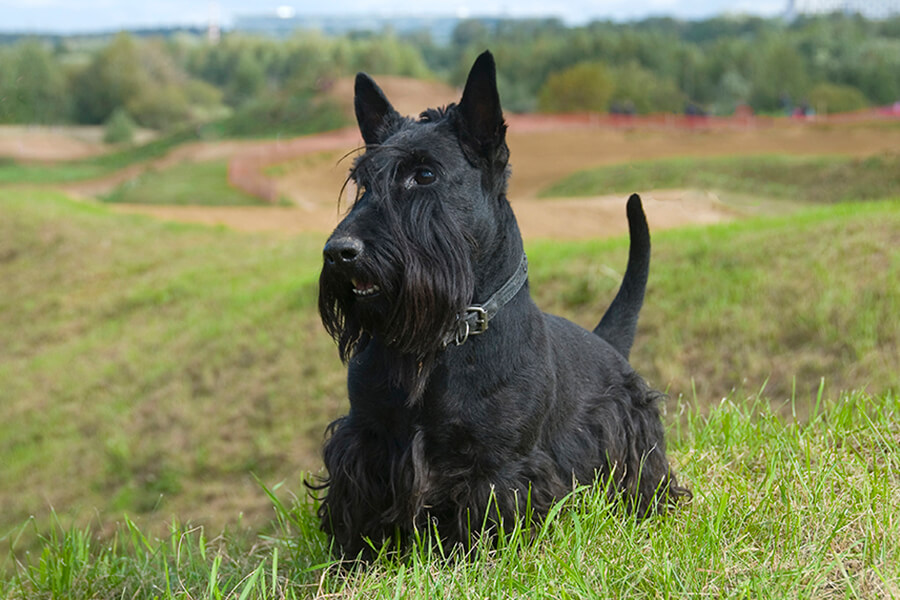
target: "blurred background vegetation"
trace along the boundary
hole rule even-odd
[[[301,31],[284,40],[230,32],[211,44],[202,35],[179,32],[150,36],[122,33],[112,36],[68,37],[23,37],[7,35],[0,39],[0,123],[79,124],[110,124],[112,139],[127,140],[130,125],[165,131],[191,124],[216,122],[224,135],[293,134],[340,126],[340,113],[323,94],[339,78],[361,70],[380,75],[403,75],[460,85],[474,56],[488,46],[496,54],[503,105],[509,112],[569,112],[574,111],[642,113],[692,111],[727,116],[743,105],[757,113],[782,114],[798,110],[837,112],[890,104],[900,100],[900,17],[878,21],[851,15],[806,16],[789,23],[779,19],[721,17],[698,22],[658,18],[629,23],[598,22],[571,28],[554,19],[459,22],[449,40],[437,42],[428,34],[358,33],[335,37]]]

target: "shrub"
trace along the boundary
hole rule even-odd
[[[136,128],[136,124],[127,111],[121,107],[117,107],[106,121],[103,139],[107,144],[120,144],[131,143],[134,138]]]
[[[685,105],[685,97],[674,81],[659,77],[651,71],[641,67],[638,63],[634,62],[612,70],[612,79],[614,83],[614,91],[612,97],[612,102],[626,109],[633,108],[634,112],[641,114],[657,112],[681,112]]]
[[[284,93],[257,98],[239,109],[229,118],[221,122],[224,135],[240,137],[278,135],[299,135],[335,129],[345,125],[345,119],[336,104],[314,98],[311,94],[293,93]]]
[[[584,62],[549,76],[539,92],[538,107],[543,112],[607,112],[615,86],[613,79],[605,65],[598,62]]]
[[[865,108],[868,104],[865,97],[860,90],[853,86],[829,83],[821,83],[814,86],[809,93],[809,104],[819,113],[825,114],[832,113],[847,112]]]

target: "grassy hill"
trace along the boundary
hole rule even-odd
[[[897,493],[899,397],[889,394],[876,397],[853,393],[821,401],[806,424],[780,419],[760,397],[736,403],[725,399],[707,417],[687,408],[686,425],[672,432],[671,454],[694,493],[694,501],[671,514],[638,521],[605,499],[602,485],[574,490],[534,531],[519,527],[493,544],[479,543],[467,557],[424,543],[402,556],[383,555],[370,569],[343,571],[329,558],[327,541],[315,527],[314,505],[306,499],[285,504],[272,495],[276,517],[268,534],[256,537],[232,532],[216,535],[203,528],[175,523],[161,538],[149,537],[129,519],[108,542],[98,543],[89,528],[72,528],[56,523],[40,535],[41,553],[28,563],[18,563],[12,575],[0,584],[0,593],[9,599],[30,598],[108,599],[125,597],[184,598],[470,598],[474,597],[605,598],[715,597],[720,598],[885,598],[900,595],[900,497]]]
[[[248,519],[258,523],[265,498],[247,473],[296,475],[299,468],[313,468],[324,425],[341,410],[343,378],[340,365],[313,311],[321,241],[309,239],[288,240],[240,236],[224,230],[164,224],[145,218],[122,217],[95,205],[74,203],[54,192],[0,191],[0,274],[5,290],[0,296],[0,384],[3,529],[34,514],[46,516],[50,505],[89,516],[95,506],[104,522],[124,512],[158,515],[158,522],[188,506],[201,507],[184,518],[232,518],[249,507]]]
[[[885,153],[865,157],[768,155],[754,156],[721,156],[702,158],[673,158],[650,161],[637,161],[580,171],[562,179],[539,193],[544,197],[588,196],[613,192],[627,193],[637,190],[677,188],[689,188],[741,192],[759,197],[778,198],[810,203],[833,203],[886,198],[900,195],[900,154]]]
[[[654,263],[632,363],[655,385],[669,390],[674,460],[699,495],[693,507],[670,519],[626,522],[586,491],[572,501],[583,510],[563,511],[544,544],[436,571],[428,562],[392,564],[349,577],[308,567],[326,561],[323,540],[312,533],[309,503],[276,510],[273,537],[261,539],[252,533],[272,520],[274,504],[250,473],[286,499],[290,490],[302,496],[304,471],[316,468],[325,424],[344,410],[344,372],[314,310],[322,237],[262,237],[125,216],[40,189],[0,190],[0,504],[0,535],[22,564],[0,590],[13,597],[64,597],[175,596],[180,594],[221,596],[264,585],[268,597],[313,595],[317,591],[351,596],[411,592],[434,595],[495,595],[502,589],[547,590],[547,596],[650,596],[696,592],[720,596],[898,595],[897,468],[897,366],[900,362],[900,204],[896,200],[815,208],[787,217],[753,219],[725,226],[681,230],[654,235]],[[592,327],[615,292],[626,258],[627,240],[530,244],[531,280],[539,305]],[[764,401],[744,403],[765,385]],[[186,526],[168,531],[173,514]],[[94,543],[87,524],[106,541]]]
[[[150,169],[116,187],[113,191],[99,198],[103,202],[154,205],[234,206],[245,205],[268,205],[266,201],[246,193],[228,184],[228,166],[226,161],[217,161],[187,162],[178,164],[162,170]]]

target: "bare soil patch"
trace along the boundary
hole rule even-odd
[[[33,125],[23,126],[5,125],[0,127],[0,157],[5,157],[20,161],[47,162],[82,159],[108,152],[111,147],[102,141],[104,130],[99,126],[39,126]],[[150,131],[143,130],[136,133],[136,142],[143,143],[153,138],[156,134]]]
[[[513,204],[523,236],[527,238],[575,239],[586,239],[624,235],[628,230],[625,212],[626,195],[606,195],[597,197],[542,200],[521,199]],[[641,195],[651,232],[689,225],[712,224],[730,220],[743,215],[738,209],[723,202],[714,194],[696,190],[652,190]]]
[[[115,211],[148,215],[164,220],[227,227],[238,231],[294,234],[299,233],[318,233],[326,236],[339,222],[347,205],[343,203],[340,212],[335,199],[330,206],[310,204],[293,207],[217,207],[181,206],[115,205]],[[521,229],[525,238],[585,239],[622,235],[628,232],[625,216],[626,195],[609,195],[589,198],[540,200],[524,198],[512,202]],[[642,195],[651,230],[660,230],[694,224],[710,224],[731,220],[743,214],[740,210],[723,202],[716,195],[696,190],[654,190]]]
[[[85,158],[106,152],[106,147],[100,140],[99,136],[94,139],[92,128],[24,126],[1,126],[0,131],[0,156],[23,161],[53,161]]]

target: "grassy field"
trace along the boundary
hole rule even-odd
[[[122,184],[110,193],[101,197],[102,201],[113,203],[217,206],[254,205],[264,205],[269,204],[258,198],[243,192],[229,185],[227,179],[228,166],[226,161],[208,161],[206,162],[186,162],[161,170],[151,169]]]
[[[322,236],[264,237],[116,214],[105,206],[71,201],[58,192],[21,188],[0,190],[0,501],[0,539],[16,549],[5,564],[2,597],[224,596],[301,597],[315,595],[516,595],[539,589],[554,597],[700,595],[741,597],[880,596],[898,594],[897,467],[897,367],[900,356],[900,204],[897,200],[813,207],[787,217],[751,219],[723,226],[684,229],[654,235],[654,263],[632,362],[655,386],[668,389],[673,458],[698,497],[690,508],[666,519],[628,522],[586,490],[578,493],[537,545],[518,548],[525,534],[509,541],[512,549],[482,553],[473,563],[386,562],[371,571],[344,576],[323,567],[327,554],[305,500],[287,509],[272,501],[252,472],[284,502],[292,493],[302,496],[304,472],[317,469],[324,425],[345,410],[344,370],[314,311]],[[591,328],[615,293],[627,255],[627,239],[587,242],[548,242],[529,245],[532,289],[539,305]]]
[[[615,192],[627,193],[636,190],[683,188],[722,190],[751,194],[758,197],[773,197],[813,203],[835,203],[900,196],[900,154],[883,154],[864,158],[773,155],[750,157],[680,158],[626,163],[578,172],[543,190],[540,195],[544,197],[590,196]]]
[[[0,275],[5,289],[0,298],[0,441],[3,457],[1,478],[2,529],[33,514],[46,517],[50,505],[87,515],[98,506],[102,521],[114,520],[123,512],[158,515],[157,522],[192,505],[200,511],[184,517],[210,518],[219,526],[245,509],[249,521],[260,522],[265,499],[247,473],[295,475],[300,467],[313,468],[324,424],[340,410],[342,376],[339,363],[313,312],[320,241],[315,239],[279,240],[241,236],[222,230],[162,224],[149,219],[115,215],[101,206],[70,202],[58,193],[16,190],[0,192]]]
[[[893,201],[811,208],[789,216],[750,219],[711,227],[692,227],[656,234],[647,293],[631,361],[653,384],[667,389],[672,395],[696,393],[705,403],[728,395],[733,390],[749,393],[766,384],[766,394],[774,401],[783,402],[796,395],[805,400],[813,396],[822,377],[832,391],[864,386],[876,392],[899,387],[900,352],[900,203]],[[531,247],[533,292],[542,309],[566,315],[587,328],[596,324],[599,298],[611,298],[618,286],[626,256],[622,240],[560,244],[553,241]]]
[[[735,398],[722,401],[708,416],[686,407],[685,425],[672,432],[672,454],[695,495],[692,503],[668,515],[638,521],[604,499],[603,486],[575,489],[536,530],[517,528],[494,545],[478,544],[467,557],[423,543],[403,556],[382,556],[371,569],[344,572],[329,559],[326,540],[316,529],[312,502],[303,500],[285,504],[271,491],[276,516],[267,535],[213,534],[201,527],[175,525],[159,539],[148,536],[128,520],[109,541],[98,544],[89,528],[71,528],[57,522],[41,534],[42,553],[29,563],[19,563],[0,589],[6,598],[324,598],[485,598],[489,597],[570,598],[883,598],[900,596],[900,497],[898,493],[900,398],[889,394],[877,397],[853,393],[820,401],[805,424],[776,416],[764,400]]]

